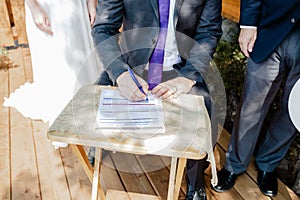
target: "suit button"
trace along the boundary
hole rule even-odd
[[[295,23],[296,19],[295,21],[295,18],[292,18],[291,21],[291,23]]]
[[[154,39],[152,39],[152,44],[155,44],[156,42],[156,40]]]

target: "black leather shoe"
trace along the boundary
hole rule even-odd
[[[188,189],[187,193],[186,200],[207,200],[206,196],[206,192],[204,187],[199,188],[201,189],[193,190],[193,188],[189,185],[188,184]]]
[[[233,187],[235,183],[236,179],[240,174],[235,174],[226,170],[227,169],[223,168],[218,172],[218,184],[216,186],[212,186],[213,190],[217,191],[218,192],[223,192],[227,191]]]
[[[275,172],[266,172],[258,169],[258,171],[257,182],[260,190],[264,195],[269,196],[273,196],[277,195],[278,188],[278,184],[277,177]]]

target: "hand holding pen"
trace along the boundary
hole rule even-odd
[[[116,82],[117,82],[120,93],[120,94],[126,98],[131,101],[138,101],[147,100],[148,85],[147,82],[138,76],[137,77],[131,69],[127,69],[129,70],[123,73],[117,78]]]
[[[147,95],[144,91],[142,87],[136,77],[133,71],[129,68],[128,70],[131,77],[135,83],[136,85],[143,94]]]

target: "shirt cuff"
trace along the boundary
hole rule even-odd
[[[258,27],[254,26],[240,25],[240,28],[243,29],[258,29],[256,28]]]

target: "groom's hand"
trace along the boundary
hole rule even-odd
[[[128,71],[126,71],[119,76],[116,81],[118,85],[119,90],[121,95],[131,101],[138,101],[145,100],[147,96],[139,90],[139,89],[131,77]],[[138,81],[142,87],[144,92],[147,93],[148,89],[148,85],[146,81],[145,81],[140,77],[136,75],[135,75]]]

